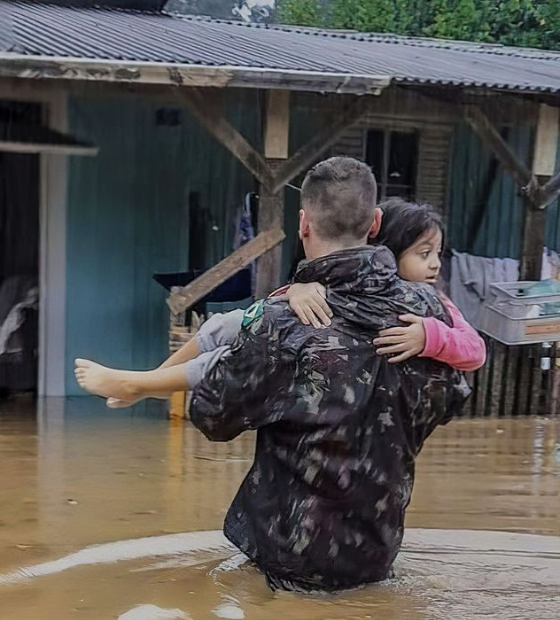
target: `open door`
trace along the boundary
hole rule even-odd
[[[25,154],[3,151],[0,146],[0,396],[12,392],[35,392],[37,387],[39,246],[39,156],[35,154]],[[1,102],[0,107],[0,126],[6,127],[39,125],[41,120],[41,108],[40,104]]]

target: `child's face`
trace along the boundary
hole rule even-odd
[[[421,237],[409,248],[402,253],[398,260],[398,275],[406,281],[422,282],[434,284],[437,280],[441,266],[440,256],[442,249],[442,235],[441,230],[437,229],[427,233]]]

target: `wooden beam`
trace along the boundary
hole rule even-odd
[[[289,148],[290,102],[289,93],[281,93],[270,91],[266,93],[265,107],[264,144],[266,161],[274,176],[276,171],[284,162],[288,156]],[[275,191],[266,185],[261,185],[259,195],[258,228],[260,232],[272,229],[284,229],[284,207],[285,193],[283,187]],[[282,246],[278,246],[262,256],[257,263],[256,286],[255,297],[263,298],[280,285],[282,262]]]
[[[295,177],[310,166],[335,143],[345,131],[359,121],[362,116],[368,111],[368,101],[360,97],[351,105],[340,113],[336,119],[313,137],[308,143],[301,148],[277,169],[272,188],[272,193],[276,193]]]
[[[0,140],[0,152],[23,154],[45,154],[73,156],[84,156],[93,157],[98,155],[99,151],[99,147],[95,146],[88,146],[72,145],[23,142],[13,142],[4,140]]]
[[[257,262],[255,298],[261,299],[266,297],[281,284],[282,258],[282,245],[277,246],[261,256]],[[284,189],[273,195],[267,188],[263,187],[259,194],[258,227],[262,234],[272,229],[282,230],[284,225]]]
[[[182,90],[181,99],[194,117],[203,125],[212,136],[226,148],[262,183],[270,187],[272,183],[272,174],[264,158],[242,135],[236,128],[231,125],[223,115],[222,92],[201,91],[197,89]]]
[[[211,67],[191,64],[138,61],[91,59],[47,56],[31,56],[9,52],[0,52],[0,78],[15,78],[30,81],[40,79],[55,81],[80,81],[149,85],[170,85],[176,87],[248,88],[269,89],[288,89],[293,91],[361,95],[380,95],[392,82],[391,77],[329,72],[291,70],[251,67],[217,66]]]
[[[238,249],[229,256],[197,278],[186,287],[174,287],[167,302],[173,314],[179,314],[191,307],[217,287],[263,254],[276,246],[284,240],[285,234],[282,230],[274,229],[260,234],[252,240]]]
[[[289,128],[290,106],[290,91],[267,91],[266,96],[266,122],[264,140],[264,154],[266,159],[280,159],[284,160],[288,158],[289,148]]]
[[[550,177],[555,173],[556,156],[558,145],[559,108],[549,106],[542,103],[539,107],[539,115],[535,143],[535,147],[532,168],[532,173],[538,177]]]
[[[555,176],[545,183],[542,189],[543,193],[543,206],[547,206],[553,202],[557,199],[560,193],[560,172],[555,175]]]
[[[557,199],[560,192],[560,171],[553,177],[556,166],[556,156],[558,145],[557,143],[559,130],[560,109],[541,104],[540,108],[540,112],[543,116],[543,126],[541,131],[537,131],[536,148],[536,153],[538,157],[538,169],[537,174],[549,177],[543,188],[543,206],[547,206],[552,202]]]
[[[468,106],[465,111],[466,120],[485,145],[492,151],[506,170],[510,173],[521,188],[524,188],[530,184],[533,175],[523,162],[516,156],[483,111],[478,106]]]
[[[539,110],[536,137],[533,156],[532,167],[533,180],[528,187],[525,200],[525,216],[523,236],[521,271],[521,280],[540,280],[542,272],[542,255],[546,237],[546,224],[547,214],[546,209],[547,199],[545,182],[553,174],[556,166],[556,155],[558,146],[559,128],[559,121],[558,110],[541,103]]]
[[[545,245],[545,235],[547,211],[544,209],[535,209],[529,201],[525,200],[526,209],[525,215],[520,274],[520,279],[524,281],[537,281],[541,279],[543,249]]]

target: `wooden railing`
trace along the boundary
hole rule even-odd
[[[550,370],[544,364],[544,370],[541,364],[544,351],[542,345],[507,346],[487,337],[488,358],[484,368],[467,377],[473,389],[473,393],[463,410],[463,417],[509,417],[533,415],[556,415],[559,411],[558,395],[560,384],[560,368],[555,363],[555,355],[560,355],[560,349],[551,348]]]

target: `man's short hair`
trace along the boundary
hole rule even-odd
[[[366,235],[373,222],[377,196],[377,185],[371,169],[364,163],[350,157],[333,157],[317,164],[308,172],[302,185],[301,206],[308,214],[318,237],[324,240],[333,240],[342,238],[354,240],[362,239]]]

